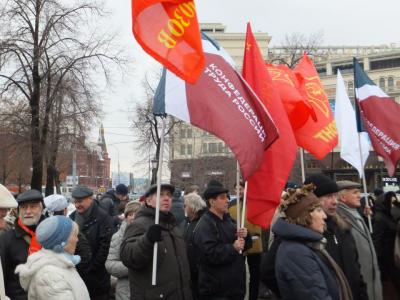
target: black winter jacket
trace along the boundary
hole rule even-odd
[[[210,211],[206,211],[200,219],[194,231],[194,243],[196,248],[199,261],[199,279],[198,283],[199,293],[202,297],[244,297],[246,290],[246,281],[245,258],[234,249],[233,244],[236,239],[236,227],[229,215],[225,214],[222,220]],[[245,250],[251,247],[251,237],[249,234],[246,239],[246,245]]]
[[[110,190],[103,194],[99,202],[100,207],[106,211],[112,219],[113,231],[114,234],[118,229],[121,223],[121,221],[119,218],[119,214],[120,214],[119,210],[120,208],[121,202],[115,195],[115,194],[114,190]]]
[[[326,250],[330,255],[341,268],[350,286],[354,300],[368,300],[366,285],[362,277],[358,260],[358,254],[354,239],[351,233],[351,226],[339,216],[337,215],[332,217],[328,217],[326,220],[327,227],[323,235],[327,239]]]
[[[90,246],[92,254],[89,271],[85,270],[81,270],[78,268],[79,273],[85,283],[92,298],[94,298],[94,295],[108,293],[110,289],[110,276],[105,268],[105,262],[107,258],[112,235],[112,229],[111,218],[97,203],[97,201],[93,200],[93,204],[94,206],[90,215],[85,220],[85,222],[80,229],[81,233],[85,236]],[[75,222],[76,213],[75,210],[70,216]]]
[[[313,249],[306,243],[312,243],[319,242],[323,239],[322,235],[310,229],[297,225],[289,223],[280,217],[274,225],[272,230],[281,241],[277,253],[275,265],[276,277],[283,300],[306,300],[340,300],[339,289],[334,271],[330,268],[325,260]]]
[[[165,230],[162,231],[162,241],[158,243],[157,279],[157,286],[152,286],[152,268],[154,243],[151,242],[146,235],[148,228],[155,223],[155,209],[144,204],[136,214],[133,223],[127,226],[120,250],[120,255],[122,263],[129,268],[129,278],[131,294],[132,299],[138,300],[155,299],[180,300],[191,300],[192,298],[190,287],[190,272],[187,258],[186,249],[182,234],[175,224],[175,217],[170,213],[164,213],[160,212],[160,224]]]

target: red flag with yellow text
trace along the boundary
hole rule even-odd
[[[320,160],[324,158],[338,143],[338,137],[335,122],[331,108],[318,74],[313,64],[307,55],[305,53],[304,55],[294,70],[296,76],[299,83],[299,90],[300,92],[313,108],[316,116],[316,122],[311,118],[300,128],[299,128],[294,131],[298,145],[306,150]]]
[[[284,188],[294,163],[296,156],[297,147],[290,123],[279,95],[275,88],[266,68],[264,61],[255,39],[251,30],[250,23],[247,27],[245,50],[243,65],[243,76],[263,103],[269,112],[279,132],[279,138],[268,148],[264,151],[263,160],[260,169],[256,172],[248,179],[247,206],[247,220],[251,223],[259,225],[268,229],[276,208],[280,202],[281,194]]]
[[[168,69],[189,83],[195,83],[202,72],[204,68],[205,60],[203,52],[200,31],[194,1],[180,0],[132,0],[132,27],[135,38],[144,50]]]
[[[298,89],[298,82],[293,72],[290,68],[285,65],[277,65],[267,64],[266,66],[275,87],[279,94],[289,118],[292,128],[295,130],[303,126],[307,121],[311,115],[315,120],[316,118],[313,109],[309,103],[305,99],[301,94]]]

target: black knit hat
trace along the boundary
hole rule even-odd
[[[335,181],[332,180],[328,177],[322,174],[314,174],[310,176],[304,181],[304,184],[308,184],[313,183],[316,187],[314,191],[314,194],[318,197],[338,192],[338,186]]]

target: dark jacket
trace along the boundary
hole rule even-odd
[[[120,214],[119,210],[121,203],[121,202],[115,195],[115,194],[114,190],[110,190],[105,193],[104,193],[99,201],[99,203],[100,207],[104,209],[109,215],[112,219],[113,231],[114,234],[118,229],[121,222],[119,218],[119,214]]]
[[[172,202],[171,211],[170,211],[174,216],[176,220],[176,224],[181,224],[181,222],[185,219],[184,204],[184,200],[182,196],[181,195],[181,190],[177,188],[174,192]]]
[[[153,299],[186,300],[192,300],[190,285],[190,273],[185,244],[181,231],[177,227],[175,223],[175,219],[171,213],[160,213],[160,225],[166,229],[162,233],[162,241],[158,243],[157,279],[157,286],[152,286],[152,272],[153,252],[154,244],[150,241],[146,235],[148,228],[155,223],[155,209],[144,204],[138,211],[132,224],[127,227],[125,233],[121,246],[120,254],[121,260],[129,269],[129,278],[131,294],[132,299],[138,300]]]
[[[322,235],[310,229],[297,225],[288,223],[284,219],[279,218],[272,229],[276,236],[281,239],[276,258],[275,267],[277,280],[282,299],[317,300],[339,300],[339,287],[337,283],[335,274],[324,259],[313,249],[306,243],[312,243],[319,242],[323,239]]]
[[[81,233],[85,236],[90,246],[92,257],[89,270],[78,270],[87,287],[91,297],[94,295],[108,293],[110,289],[110,277],[105,268],[105,262],[107,258],[112,234],[112,226],[110,217],[97,203],[97,201],[93,200],[93,208],[90,215],[85,220],[84,224],[80,228]],[[72,220],[76,220],[76,210],[70,216]]]
[[[270,247],[266,253],[262,257],[260,269],[261,269],[260,274],[260,279],[263,284],[270,289],[279,299],[281,296],[276,277],[275,269],[275,265],[276,257],[279,246],[281,242],[280,238],[275,236],[275,237]]]
[[[246,281],[245,258],[234,249],[233,244],[236,239],[236,227],[229,215],[225,214],[222,220],[210,211],[206,211],[200,219],[194,231],[194,241],[199,261],[199,279],[198,283],[199,293],[201,296],[228,297],[244,297],[246,290]],[[245,250],[251,247],[251,237],[249,234],[246,239],[246,245]]]
[[[361,300],[368,300],[366,285],[362,277],[358,260],[358,254],[354,239],[351,233],[351,226],[338,215],[326,218],[327,227],[323,235],[327,239],[326,250],[343,271],[350,286],[354,300],[360,299]]]
[[[27,293],[22,288],[20,284],[18,275],[15,273],[15,269],[19,264],[23,264],[27,262],[29,245],[24,236],[30,237],[15,221],[15,228],[3,232],[0,236],[0,254],[4,277],[6,295],[13,300],[27,300]],[[34,228],[30,227],[31,230],[35,230],[36,226]],[[40,219],[43,220],[44,216]]]
[[[87,272],[90,270],[92,255],[90,245],[83,233],[79,232],[78,235],[78,242],[75,251],[75,255],[80,255],[81,259],[80,263],[76,266],[77,271],[80,273]]]

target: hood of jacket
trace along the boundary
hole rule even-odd
[[[53,251],[41,248],[41,250],[29,256],[26,263],[20,265],[16,267],[15,273],[19,273],[20,282],[23,289],[27,291],[28,290],[32,280],[37,272],[38,272],[45,266],[49,266],[49,265],[65,269],[71,268],[75,268],[74,264],[66,258],[63,254],[57,253]]]
[[[280,239],[287,240],[291,240],[301,242],[317,242],[322,240],[323,235],[317,232],[305,227],[298,225],[289,223],[285,220],[283,218],[279,218],[273,226],[272,230]]]

